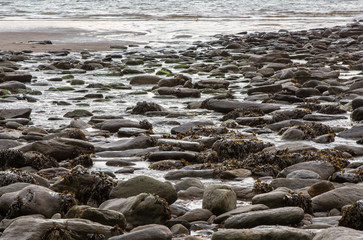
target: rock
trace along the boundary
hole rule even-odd
[[[338,134],[339,137],[344,138],[353,138],[359,139],[363,134],[363,125],[355,125],[350,129],[343,131]]]
[[[203,199],[204,189],[198,188],[199,187],[194,187],[192,186],[185,190],[182,190],[178,192],[178,199],[188,200]]]
[[[9,139],[0,139],[0,151],[1,149],[5,150],[10,148],[14,148],[21,145],[18,141]]]
[[[32,75],[28,73],[16,72],[6,72],[2,78],[2,81],[6,82],[11,81],[17,81],[23,83],[30,83],[32,78]]]
[[[236,208],[237,197],[235,193],[229,186],[225,185],[217,184],[213,184],[215,185],[209,185],[205,190],[203,195],[203,199],[202,206],[203,204],[203,209],[207,209],[214,213],[215,215],[219,215],[234,209]]]
[[[173,234],[174,235],[189,235],[189,231],[184,225],[180,224],[177,224],[173,225],[170,229],[170,230]]]
[[[137,128],[120,128],[117,133],[117,135],[119,138],[126,137],[132,137],[137,136],[150,134],[151,132],[149,130]]]
[[[312,198],[312,203],[314,211],[326,211],[330,210],[334,208],[341,209],[343,206],[351,204],[363,198],[363,183],[358,183],[358,184],[337,188],[321,194],[316,196]]]
[[[86,110],[80,109],[76,109],[78,110],[74,110],[70,112],[68,112],[62,117],[72,118],[89,117],[94,115],[90,112]]]
[[[175,219],[180,220],[184,220],[188,222],[201,221],[207,221],[213,214],[212,212],[207,209],[202,209],[196,208],[198,209],[194,209]]]
[[[0,112],[0,119],[3,118],[3,119],[18,118],[29,118],[32,111],[32,109],[28,108],[23,108],[21,109],[1,109]]]
[[[145,101],[141,102],[137,102],[136,107],[135,105],[132,109],[132,114],[145,114],[146,112],[155,111],[166,111],[165,108],[162,107],[158,104],[151,102],[150,103]]]
[[[285,206],[284,199],[286,195],[287,193],[288,195],[288,189],[280,188],[273,191],[256,195],[252,198],[252,204],[262,204],[270,208],[278,208],[283,207]]]
[[[280,92],[282,89],[282,85],[280,84],[275,84],[273,85],[267,85],[259,87],[254,87],[247,90],[247,94],[250,95],[254,93],[260,92],[261,93],[271,93]]]
[[[94,152],[94,147],[91,143],[84,141],[75,139],[63,138],[58,138],[54,139],[34,142],[27,145],[19,146],[17,149],[24,152],[33,151],[37,151],[43,154],[54,158],[59,161],[68,159],[72,159],[82,154],[89,154]]]
[[[308,179],[319,179],[321,178],[320,175],[315,172],[308,170],[295,170],[287,175],[286,178],[291,178]]]
[[[363,120],[363,107],[359,107],[357,108],[352,112],[351,117],[352,121],[359,121]]]
[[[150,177],[146,176],[137,176],[126,181],[120,182],[110,193],[110,198],[126,198],[137,195],[141,193],[148,193],[156,195],[163,198],[170,204],[174,203],[177,199],[177,193],[174,187],[171,183],[165,183]]]
[[[181,140],[167,139],[158,139],[157,141],[157,145],[165,145],[165,144],[173,146],[180,148],[184,150],[198,152],[203,151],[205,146],[200,142],[185,141]]]
[[[319,179],[308,179],[290,178],[277,178],[273,180],[272,179],[271,186],[275,189],[279,187],[285,187],[293,190],[302,188],[310,186],[317,182],[319,182]]]
[[[15,93],[20,89],[26,89],[26,85],[23,83],[16,81],[10,81],[8,82],[0,83],[0,89],[3,89],[8,90],[13,93]]]
[[[351,103],[353,110],[354,110],[360,107],[363,107],[363,98],[359,97],[354,99],[353,99]]]
[[[353,146],[349,144],[350,145],[346,145],[340,144],[341,145],[337,145],[333,148],[335,149],[343,152],[346,152],[354,156],[363,156],[363,148],[361,147]]]
[[[183,159],[189,162],[195,162],[197,158],[198,155],[197,152],[193,152],[187,151],[183,152],[177,151],[161,151],[159,152],[154,152],[149,154],[147,158],[147,160],[151,162],[155,162],[163,160],[171,159],[176,160],[181,160]]]
[[[261,240],[265,239],[282,240],[292,239],[297,240],[312,240],[315,235],[311,232],[306,230],[298,229],[290,227],[282,226],[262,226],[249,229],[231,229],[219,231],[212,235],[212,240],[248,240],[257,239]]]
[[[346,119],[346,117],[344,116],[328,115],[312,114],[308,114],[303,117],[303,120],[310,121],[329,121],[333,120]]]
[[[70,208],[65,217],[68,218],[78,218],[85,219],[105,225],[113,226],[118,225],[121,229],[125,229],[126,225],[126,220],[123,214],[119,212],[112,210],[107,210],[95,208],[85,205],[77,205]]]
[[[63,239],[67,240],[74,239],[87,239],[91,236],[98,236],[100,235],[106,238],[109,238],[115,235],[122,234],[117,231],[112,231],[113,227],[109,226],[105,226],[98,223],[95,223],[88,220],[80,219],[45,219],[37,218],[21,217],[13,222],[10,226],[6,228],[1,237],[1,239],[6,240],[11,240],[15,239],[22,240],[31,240],[54,239]],[[63,237],[56,238],[61,235]]]
[[[280,107],[278,106],[273,105],[269,104],[260,104],[258,103],[245,101],[243,102],[232,100],[225,100],[211,99],[205,102],[204,101],[203,107],[208,109],[213,110],[218,112],[227,113],[235,109],[245,109],[256,108],[261,110],[266,114],[280,109]]]
[[[302,88],[298,89],[295,93],[296,97],[303,98],[314,96],[320,96],[321,94],[322,93],[318,90],[314,88]]]
[[[142,85],[153,84],[157,84],[161,78],[157,76],[149,75],[143,75],[139,76],[136,76],[131,78],[130,80],[130,84],[133,85]]]
[[[246,178],[252,175],[252,172],[250,170],[246,169],[234,169],[232,170],[228,170],[221,173],[221,179],[229,179],[242,178]]]
[[[320,175],[321,179],[327,180],[335,171],[335,168],[330,163],[321,161],[309,161],[307,162],[303,162],[295,164],[285,168],[279,173],[278,177],[287,177],[288,174],[297,170],[305,170],[312,171]]]
[[[182,191],[180,190],[185,190],[191,187],[196,187],[202,189],[204,189],[204,185],[199,179],[195,178],[184,178],[183,180],[175,184],[175,188],[177,192]]]
[[[122,235],[109,238],[109,240],[171,240],[172,238],[173,233],[165,226],[152,224],[152,225],[143,226],[141,230],[135,229],[130,233],[126,233]]]
[[[326,192],[327,192],[334,189],[335,188],[333,184],[329,181],[321,181],[312,185],[308,188],[308,192],[310,196],[314,197]]]
[[[133,149],[143,149],[155,146],[155,142],[153,138],[149,136],[142,135],[140,136],[134,137],[120,140],[113,142],[104,144],[96,147],[96,151],[98,152],[105,151],[121,151]]]
[[[211,125],[215,124],[211,121],[195,121],[193,122],[189,122],[176,127],[173,127],[171,130],[171,134],[186,134],[186,132],[191,130],[192,128],[196,126],[202,126]]]
[[[325,230],[323,230],[317,233],[313,240],[347,240],[345,239],[354,240],[361,240],[363,235],[363,231],[360,231],[349,228],[343,227],[332,227],[334,228],[329,228]]]
[[[98,207],[101,209],[106,209],[118,211],[124,214],[128,223],[132,224],[134,226],[138,226],[148,224],[163,224],[170,219],[171,212],[167,203],[158,197],[147,193],[141,193],[141,194],[127,198],[123,198],[111,199],[104,202]]]
[[[199,90],[195,89],[185,88],[167,87],[161,87],[157,89],[157,92],[161,95],[174,95],[179,98],[188,98],[186,97],[200,98],[201,94]]]
[[[138,122],[130,120],[124,119],[109,119],[111,120],[106,120],[94,126],[102,130],[106,130],[112,132],[116,132],[121,128],[135,128],[148,129],[152,128],[152,125],[146,121],[142,121]]]
[[[36,214],[41,214],[48,218],[52,216],[56,213],[60,213],[65,214],[69,208],[76,204],[76,200],[74,198],[71,194],[63,194],[57,193],[47,188],[41,186],[35,185],[30,185],[25,187],[18,191],[3,194],[0,198],[0,211],[6,214],[10,218],[12,218],[23,215]]]
[[[305,134],[302,130],[292,127],[294,128],[290,128],[283,133],[281,137],[282,140],[289,141],[296,141],[303,140],[305,138]]]
[[[262,204],[255,204],[253,205],[248,205],[240,207],[237,207],[237,208],[227,212],[220,215],[215,218],[214,223],[219,224],[223,222],[228,218],[234,215],[237,215],[243,213],[254,211],[263,210],[267,210],[268,208],[266,205]]]
[[[178,180],[182,178],[189,177],[193,177],[193,178],[197,177],[204,178],[213,178],[214,174],[214,171],[210,169],[204,170],[187,170],[179,169],[181,170],[171,171],[164,175],[164,178],[168,180]]]
[[[90,127],[91,126],[82,120],[77,118],[76,119],[72,119],[69,125],[70,125],[70,128],[85,129]]]
[[[225,221],[225,228],[251,228],[262,225],[283,225],[298,224],[304,217],[304,210],[298,207],[285,207],[283,208],[278,208],[266,210],[254,211],[232,216]]]
[[[19,191],[24,188],[32,184],[29,183],[19,182],[17,183],[15,183],[1,187],[0,188],[0,198],[3,194],[8,193],[15,192]]]
[[[228,81],[215,79],[209,79],[207,80],[201,80],[195,83],[194,87],[200,89],[204,88],[215,89],[219,89],[221,88],[228,89],[229,83]]]

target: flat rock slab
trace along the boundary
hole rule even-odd
[[[229,218],[225,221],[225,228],[234,228],[238,229],[245,228],[251,228],[262,225],[283,225],[298,224],[304,217],[304,210],[298,207],[286,207],[282,208],[279,208],[266,210],[256,211],[245,213],[233,216]]]
[[[212,240],[249,240],[256,239],[263,240],[261,239],[286,240],[290,239],[297,240],[309,240],[313,239],[314,235],[313,233],[307,230],[298,229],[290,227],[280,226],[263,226],[250,229],[231,229],[219,231],[212,235]]]
[[[260,104],[258,103],[245,101],[243,102],[232,100],[224,100],[210,99],[205,103],[204,107],[208,109],[223,113],[227,113],[235,109],[245,109],[256,108],[261,110],[265,113],[269,113],[280,109],[280,107],[275,105],[269,104]]]
[[[8,119],[13,118],[29,118],[32,111],[32,109],[28,108],[23,108],[19,109],[1,109],[0,112],[0,118]]]

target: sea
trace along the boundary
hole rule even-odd
[[[52,31],[70,30],[84,33],[78,36],[78,41],[108,41],[117,40],[134,41],[142,43],[173,43],[177,44],[183,41],[205,40],[217,34],[233,34],[241,32],[292,30],[297,30],[328,27],[347,24],[356,21],[363,21],[363,0],[0,0],[0,32],[12,31],[16,32],[27,31],[37,31],[41,30]]]

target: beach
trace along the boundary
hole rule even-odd
[[[291,239],[360,239],[362,235],[363,163],[363,17],[356,0],[345,2],[319,0],[312,3],[289,1],[283,7],[279,1],[245,3],[233,1],[192,1],[178,2],[171,0],[161,2],[103,1],[64,2],[42,0],[35,3],[31,1],[2,3],[0,20],[0,239],[39,240],[47,239],[174,240]]]

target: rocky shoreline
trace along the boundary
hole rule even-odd
[[[106,52],[57,50],[43,53],[0,51],[0,167],[0,223],[1,239],[75,239],[149,240],[154,239],[203,239],[222,240],[245,239],[361,239],[363,232],[363,124],[363,25],[358,22],[344,26],[300,31],[286,31],[217,35],[213,41],[195,43],[182,49],[132,45],[114,47]]]

